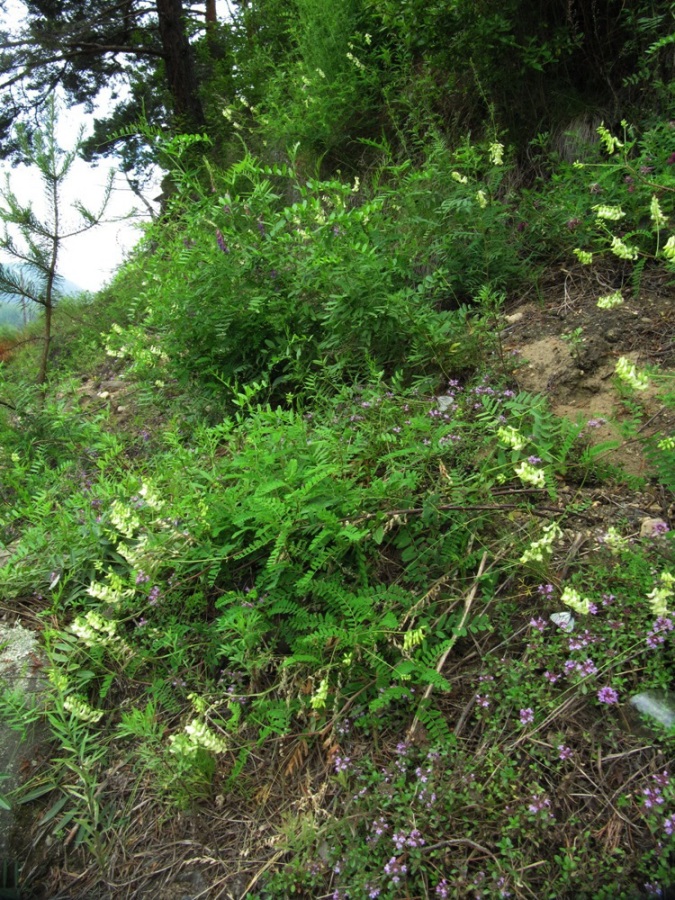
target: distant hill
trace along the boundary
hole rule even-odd
[[[16,295],[0,292],[0,326],[20,327],[23,323],[23,312],[21,307],[20,298]],[[68,279],[60,277],[58,281],[57,296],[64,297],[76,296],[84,293],[84,289]],[[34,317],[38,311],[37,305],[28,302],[27,307],[27,314],[29,319]],[[11,264],[4,264],[6,269],[15,270],[21,270],[21,265]]]
[[[0,302],[0,328],[6,327],[19,328],[23,323],[23,317],[21,308],[19,304],[15,302]]]

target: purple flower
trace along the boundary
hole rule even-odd
[[[618,702],[618,692],[613,688],[609,686],[603,686],[597,693],[597,697],[600,702],[610,705]]]
[[[418,829],[413,829],[410,834],[408,840],[408,845],[412,848],[417,848],[422,846],[426,843],[424,839]]]
[[[532,465],[536,465],[542,462],[541,458],[537,456],[531,455],[533,456],[529,456],[527,461]]]
[[[435,893],[440,900],[448,900],[450,893],[449,894],[450,889],[447,881],[444,877],[436,886]]]
[[[550,814],[550,799],[543,795],[534,795],[528,807],[529,812],[536,815],[542,812],[546,812]]]
[[[384,817],[379,817],[378,819],[374,820],[371,826],[371,829],[375,837],[378,838],[382,836],[386,830],[388,830],[389,826]]]
[[[149,580],[149,576],[140,569],[135,580],[135,584],[138,585],[145,583]]]
[[[551,672],[547,670],[544,673],[544,677],[549,683],[554,684],[558,681],[560,676]]]
[[[672,835],[675,831],[675,814],[671,814],[670,816],[665,818],[664,823],[664,829],[667,835]]]
[[[587,427],[593,429],[598,428],[606,424],[606,419],[602,418],[593,418],[587,421]]]
[[[336,773],[340,773],[348,771],[351,761],[349,757],[343,757],[337,756],[334,761],[334,769]]]
[[[666,522],[662,521],[658,521],[653,525],[652,530],[652,536],[656,536],[664,534],[670,531],[669,527]]]
[[[567,746],[560,744],[557,748],[559,752],[559,760],[565,761],[572,758],[573,752],[571,748]]]
[[[487,695],[476,694],[476,701],[479,706],[486,708],[490,706],[490,701]]]
[[[647,635],[646,642],[650,649],[655,649],[666,641],[664,632],[670,632],[675,627],[672,620],[668,617],[661,616],[656,619],[651,630]]]
[[[150,605],[155,605],[158,601],[161,592],[159,587],[155,585],[151,589],[148,596],[148,601]]]
[[[532,723],[534,720],[534,711],[530,708],[525,708],[520,710],[520,721],[522,725],[526,725]]]
[[[553,596],[554,588],[552,584],[540,584],[537,589],[538,593],[543,597],[549,598]]]
[[[616,598],[613,594],[602,594],[602,602],[603,606],[608,606],[612,604]]]
[[[656,649],[657,647],[665,642],[665,635],[661,634],[656,634],[651,632],[647,634],[646,642],[650,650],[651,649]]]
[[[220,229],[216,229],[216,238],[217,244],[219,248],[223,253],[227,254],[230,252],[227,246],[222,233]]]
[[[499,895],[500,898],[509,898],[512,896],[510,892],[507,888],[508,882],[506,876],[500,876],[497,880],[496,885],[500,892]]]
[[[664,803],[664,799],[661,793],[661,788],[657,786],[655,787],[650,787],[643,790],[644,799],[643,801],[646,808],[651,809],[656,805],[660,805]]]
[[[400,854],[404,850],[406,842],[406,837],[405,833],[394,833],[392,837],[395,847],[396,851]]]
[[[661,773],[657,773],[652,776],[654,782],[662,787],[665,787],[669,785],[669,774],[667,770],[665,770]]]
[[[536,618],[530,619],[530,626],[536,629],[541,632],[547,627],[544,619],[540,617]]]
[[[598,670],[594,662],[591,658],[587,658],[585,661],[578,666],[578,671],[584,676],[588,676],[596,674]]]
[[[396,857],[391,857],[387,864],[385,864],[384,869],[385,874],[389,876],[393,884],[398,884],[400,881],[400,876],[407,872],[407,865],[399,863]]]

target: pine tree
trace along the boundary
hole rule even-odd
[[[59,253],[64,240],[87,231],[101,223],[111,195],[113,174],[111,170],[102,201],[97,211],[91,211],[80,202],[73,204],[80,222],[71,228],[64,220],[62,190],[81,148],[83,132],[79,133],[72,149],[66,150],[59,147],[56,137],[57,115],[56,104],[53,98],[49,101],[39,128],[29,135],[24,127],[16,126],[17,142],[25,162],[36,167],[43,182],[47,211],[43,219],[37,216],[31,205],[23,205],[12,190],[9,175],[4,189],[0,189],[0,219],[4,224],[4,232],[0,237],[0,248],[15,260],[17,265],[0,265],[0,292],[18,296],[22,303],[33,303],[42,308],[44,319],[43,345],[37,381],[41,385],[46,380],[51,340],[53,311],[58,295],[59,278],[58,271]]]

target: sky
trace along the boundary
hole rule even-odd
[[[114,181],[115,188],[105,217],[110,220],[131,216],[123,221],[110,221],[97,227],[82,235],[63,242],[58,273],[86,290],[95,291],[109,281],[112,275],[141,236],[141,224],[149,221],[149,213],[130,190],[123,175],[118,171]],[[63,192],[66,220],[78,221],[77,214],[68,215],[72,201],[81,200],[87,208],[97,209],[100,204],[112,160],[103,160],[96,167],[77,159],[74,164]],[[21,203],[33,205],[37,215],[42,208],[43,192],[41,183],[34,170],[0,161],[0,188],[5,187],[5,178],[9,176],[11,188]],[[80,127],[84,126],[86,136],[95,116],[102,117],[107,108],[104,96],[94,114],[88,116],[82,107],[69,108],[63,107],[59,115],[58,140],[63,149],[71,149]],[[6,7],[6,15],[13,26],[21,23],[22,7],[14,0],[10,0]],[[226,3],[220,0],[217,6],[219,18],[227,17]],[[155,190],[151,188],[146,196],[150,201],[162,191],[158,184]],[[158,203],[152,206],[158,211]],[[0,257],[5,263],[8,257]]]
[[[96,291],[110,280],[113,274],[140,238],[142,224],[148,222],[150,217],[146,208],[131,191],[123,174],[116,170],[113,195],[106,214],[107,223],[102,224],[80,236],[71,238],[62,243],[58,273],[85,290]],[[102,160],[96,167],[79,159],[73,165],[69,179],[64,186],[63,197],[67,221],[69,209],[74,201],[79,200],[89,209],[98,209],[113,160]],[[9,176],[11,189],[21,204],[33,204],[36,215],[43,209],[43,188],[35,170],[0,161],[0,189],[5,186],[5,178]],[[93,126],[94,116],[101,118],[109,108],[104,94],[92,115],[87,115],[83,107],[63,108],[59,115],[58,139],[62,149],[72,149],[74,139],[82,126],[85,130],[85,138]],[[10,26],[20,27],[24,13],[20,0],[7,0],[5,7],[6,20]],[[146,196],[155,210],[159,212],[159,205],[151,201],[161,193],[160,174],[154,187],[150,187]],[[226,0],[217,0],[216,7],[219,19],[228,19],[230,15]],[[69,217],[77,224],[77,213]],[[0,261],[10,261],[5,257],[0,256]]]
[[[109,281],[114,271],[141,236],[140,223],[149,221],[149,215],[129,188],[123,175],[118,170],[115,176],[113,193],[105,215],[106,222],[81,235],[63,241],[60,253],[59,274],[86,290],[95,291]],[[89,209],[98,211],[104,195],[111,161],[105,160],[95,167],[76,158],[63,189],[63,215],[66,228],[79,225],[82,219],[73,208],[73,203],[79,200]],[[12,167],[9,162],[0,162],[0,189],[4,189],[8,177],[11,189],[21,204],[31,204],[38,216],[45,214],[44,189],[36,170],[23,166]],[[59,113],[58,142],[65,149],[70,149],[81,126],[87,127],[88,120],[94,119],[85,114],[82,108],[64,109]],[[157,196],[160,191],[158,187],[151,195]]]

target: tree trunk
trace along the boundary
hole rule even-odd
[[[173,112],[180,126],[189,130],[201,130],[205,123],[204,115],[198,92],[198,87],[192,51],[185,28],[185,16],[182,0],[156,0],[156,6],[167,81],[173,102]]]
[[[52,309],[51,300],[45,307],[45,317],[44,340],[43,348],[37,382],[39,386],[44,385],[46,379],[51,341]]]

